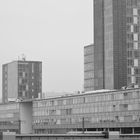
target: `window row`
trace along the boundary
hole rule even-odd
[[[136,33],[131,33],[133,34],[128,34],[126,35],[127,39],[127,40],[132,41],[136,41],[140,40],[140,36]]]
[[[119,123],[126,122],[140,122],[140,115],[133,115],[117,116],[109,116],[103,115],[105,116],[100,116],[84,117],[85,118],[81,117],[65,118],[58,118],[42,119],[34,119],[33,124],[36,125],[49,125],[64,124],[82,124],[84,120],[85,125],[86,124],[95,123],[105,123],[114,122],[112,123],[117,122],[115,123],[121,122]]]
[[[119,100],[130,99],[136,98],[139,99],[140,97],[140,91],[138,90],[134,91],[123,91],[119,93],[117,92],[108,94],[106,93],[100,94],[102,95],[97,94],[93,95],[80,96],[76,97],[68,97],[68,99],[62,99],[64,98],[57,99],[43,100],[39,101],[35,101],[34,100],[33,105],[34,108],[38,107],[36,108],[51,106],[59,106],[66,105],[81,104],[94,102],[111,101]]]
[[[39,109],[41,110],[34,109],[33,114],[33,116],[48,116],[59,115],[63,116],[67,115],[82,114],[99,113],[106,112],[123,111],[127,111],[140,110],[140,102],[136,102],[132,103],[124,103],[116,104],[118,103],[110,104],[101,104],[97,105],[95,104],[86,106],[76,107],[78,108],[72,107],[74,108],[60,109]]]

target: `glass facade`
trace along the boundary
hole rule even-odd
[[[138,0],[127,0],[126,3],[126,23],[127,31],[126,29],[127,45],[127,75],[128,73],[127,79],[128,85],[133,84],[137,86],[140,85],[140,78],[139,74],[140,68],[139,62],[140,64],[140,54],[139,56],[140,50],[140,46],[139,48],[140,42],[140,30],[139,32],[140,24],[140,1]]]
[[[14,102],[15,103],[0,104],[0,131],[12,131],[19,133],[20,128],[25,126],[23,124],[28,121],[32,121],[32,124],[26,124],[32,127],[32,133],[66,133],[70,131],[82,131],[83,124],[84,122],[84,129],[87,131],[104,131],[102,130],[119,131],[123,134],[126,133],[140,133],[140,118],[140,89],[124,89],[126,90],[112,91],[108,91],[104,90],[88,92],[79,94],[61,96],[53,98],[43,99],[37,99],[21,103],[23,102],[18,103]],[[30,116],[27,114],[23,114],[28,112],[29,107],[31,108],[32,112]]]
[[[19,119],[20,121],[19,116],[19,104],[17,103],[9,103],[7,104],[0,104],[0,130],[1,132],[6,131],[14,132],[18,133],[19,131]]]
[[[84,117],[85,128],[88,129],[94,129],[98,128],[102,129],[104,128],[109,129],[107,128],[113,129],[117,128],[128,127],[128,124],[133,124],[130,126],[134,127],[137,127],[140,122],[140,89],[135,89],[133,90],[128,90],[116,91],[97,93],[92,93],[87,94],[64,97],[55,98],[43,100],[34,101],[33,104],[33,129],[34,129],[36,133],[51,133],[48,130],[64,129],[67,131],[75,129],[82,128],[82,121]],[[39,131],[42,130],[41,132]]]

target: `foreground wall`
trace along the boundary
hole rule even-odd
[[[127,136],[129,135],[122,137],[112,137],[106,138],[102,136],[95,136],[90,134],[82,135],[84,134],[72,135],[66,135],[60,134],[62,135],[58,134],[60,135],[52,134],[54,135],[16,135],[16,140],[138,140],[140,139],[140,135],[134,136]]]
[[[100,140],[104,140],[105,138],[104,139],[101,135],[101,137],[97,137],[89,135],[62,135],[64,134],[58,135],[60,134],[56,135],[55,134],[53,135],[16,135],[16,140],[95,140],[93,139],[98,140],[96,139]]]

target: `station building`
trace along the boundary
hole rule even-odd
[[[136,89],[114,90],[100,90],[77,94],[60,96],[51,98],[41,99],[26,100],[18,102],[3,104],[0,105],[0,109],[4,108],[0,113],[0,131],[11,131],[23,133],[49,134],[63,134],[67,133],[71,131],[82,131],[83,129],[86,131],[102,131],[106,130],[111,131],[118,131],[122,134],[140,134],[140,88]]]
[[[109,91],[105,90],[93,91],[82,94],[68,96],[60,97],[56,98],[44,99],[33,101],[33,129],[35,133],[66,133],[70,131],[78,131],[82,130],[83,121],[84,119],[84,127],[85,131],[93,131],[100,130],[98,131],[109,130],[120,131],[120,133],[140,133],[140,89],[129,89],[125,90]]]
[[[19,109],[19,103],[13,102],[10,103],[0,104],[0,132],[2,132],[6,131],[19,133],[20,120]]]

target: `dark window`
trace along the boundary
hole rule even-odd
[[[132,6],[137,6],[137,0],[132,0]]]

